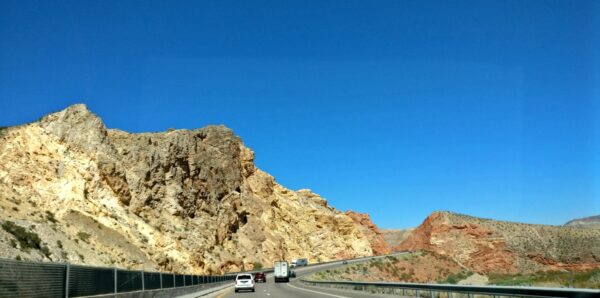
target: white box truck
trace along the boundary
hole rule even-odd
[[[285,261],[276,261],[274,265],[274,276],[275,282],[289,282],[289,267],[287,262]]]
[[[299,259],[293,259],[291,263],[291,267],[295,267],[306,266],[308,265],[308,260],[305,258],[301,258]]]

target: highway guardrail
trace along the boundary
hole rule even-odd
[[[153,272],[102,267],[85,266],[63,263],[52,263],[10,260],[6,259],[0,259],[0,297],[78,297],[98,295],[128,293],[133,292],[172,289],[218,283],[235,279],[235,275],[231,274],[219,275],[195,275],[160,272]]]
[[[436,284],[402,283],[378,282],[331,281],[319,281],[302,279],[303,283],[314,286],[348,289],[363,291],[379,294],[383,294],[400,295],[404,297],[448,298],[468,297],[468,298],[485,296],[490,297],[567,297],[585,298],[600,297],[600,290],[588,289],[564,288],[526,287],[490,286],[483,286]]]

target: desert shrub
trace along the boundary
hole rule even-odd
[[[87,242],[91,236],[90,234],[83,232],[78,232],[78,236],[82,241]]]
[[[7,130],[8,127],[0,126],[0,138],[4,136],[5,134],[6,136]]]
[[[260,262],[254,262],[253,265],[253,270],[259,270],[263,268],[263,264]]]
[[[398,262],[398,258],[394,256],[386,256],[386,259],[393,262]]]
[[[57,221],[54,215],[51,211],[46,211],[46,219],[51,222],[54,223],[58,222]]]
[[[473,274],[473,272],[469,271],[462,271],[455,274],[451,274],[445,279],[447,280],[442,281],[442,283],[453,284],[457,284],[458,282],[467,278]]]
[[[46,246],[42,246],[40,249],[40,250],[45,256],[49,258],[51,254],[51,253],[48,247]]]
[[[41,240],[37,233],[28,231],[24,228],[15,224],[14,222],[10,221],[6,221],[2,224],[2,228],[7,232],[11,234],[16,238],[20,245],[21,249],[26,250],[26,251],[32,248],[35,249],[41,249]]]

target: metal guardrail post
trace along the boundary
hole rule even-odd
[[[65,298],[68,298],[69,296],[69,286],[70,270],[70,266],[67,262],[65,270],[65,288],[64,286],[65,294]]]
[[[159,272],[160,284],[160,289],[163,289],[163,277],[161,272]]]
[[[142,291],[145,291],[145,283],[144,272],[142,269],[141,273],[142,283]]]
[[[114,279],[114,293],[116,294],[118,289],[117,278],[117,269],[115,268],[113,269]]]

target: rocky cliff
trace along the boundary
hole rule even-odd
[[[312,262],[369,255],[373,253],[371,226],[365,227],[355,221],[353,216],[342,213],[329,206],[326,200],[308,190],[292,191],[278,184],[273,177],[254,166],[254,154],[231,130],[221,125],[192,130],[175,130],[167,132],[134,134],[106,128],[101,119],[82,105],[75,105],[29,124],[0,130],[0,222],[0,257],[104,265],[150,270],[165,270],[190,273],[211,273],[249,269],[257,265],[270,266],[274,260],[307,257]]]
[[[391,248],[384,238],[382,233],[376,225],[372,222],[370,216],[367,214],[350,211],[345,212],[361,229],[363,234],[367,236],[371,245],[372,251],[373,249],[373,254],[378,255],[387,254],[391,252]]]
[[[536,272],[542,270],[586,270],[600,267],[600,230],[526,224],[491,220],[445,212],[434,212],[401,243],[398,249],[430,251],[450,257],[466,268],[480,274],[495,273],[519,273]]]

